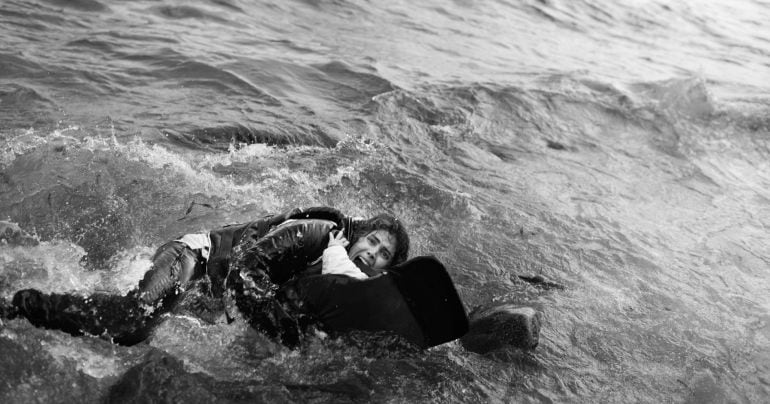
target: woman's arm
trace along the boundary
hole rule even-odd
[[[350,260],[344,247],[340,245],[333,245],[324,250],[322,257],[322,274],[330,274],[343,275],[358,279],[365,279],[369,277],[363,272]]]

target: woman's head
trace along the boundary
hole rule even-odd
[[[380,214],[369,219],[354,222],[352,228],[351,246],[348,251],[351,259],[361,259],[369,266],[376,270],[381,270],[405,261],[408,256],[409,248],[409,237],[402,223],[392,215],[386,214]]]

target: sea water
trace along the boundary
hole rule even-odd
[[[170,316],[148,343],[132,347],[35,328],[22,320],[5,321],[0,329],[0,402],[94,402],[142,398],[159,401],[482,402],[625,402],[758,403],[770,400],[770,20],[768,1],[563,0],[374,2],[346,0],[264,1],[229,0],[157,1],[71,0],[4,0],[0,10],[0,219],[17,225],[40,241],[37,245],[0,244],[0,297],[9,299],[18,288],[34,287],[48,292],[127,293],[141,277],[156,246],[178,235],[250,220],[294,207],[332,205],[353,216],[392,212],[408,225],[414,255],[434,255],[445,263],[466,306],[509,302],[537,307],[545,316],[539,346],[534,351],[504,349],[484,355],[470,353],[455,341],[419,354],[375,352],[319,336],[297,351],[283,348],[243,325],[209,325],[183,315]],[[566,287],[543,291],[518,281],[525,274],[540,274]]]

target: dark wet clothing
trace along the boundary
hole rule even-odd
[[[97,293],[86,297],[72,294],[44,294],[32,288],[15,293],[12,304],[18,309],[18,315],[25,317],[35,326],[60,330],[76,336],[87,334],[101,337],[123,345],[134,345],[146,339],[160,318],[155,315],[149,315],[146,306],[142,305],[134,293],[124,296]]]
[[[75,335],[89,334],[102,336],[121,344],[132,345],[145,339],[159,320],[159,316],[173,308],[181,296],[196,292],[201,298],[221,300],[230,320],[235,316],[234,306],[251,326],[290,347],[297,346],[310,327],[317,326],[331,332],[355,330],[391,332],[424,349],[459,337],[467,331],[467,315],[450,278],[442,264],[431,257],[419,257],[395,266],[384,273],[365,280],[360,280],[338,275],[320,275],[320,263],[315,265],[328,243],[330,230],[345,227],[329,208],[321,208],[326,217],[310,218],[293,214],[224,228],[210,233],[212,246],[208,262],[204,262],[200,254],[181,242],[171,242],[162,246],[153,258],[153,266],[140,283],[139,289],[125,296],[93,295],[89,297],[55,294],[46,295],[34,290],[21,291],[14,296],[13,305],[35,325],[62,330]],[[374,275],[370,268],[361,269]]]
[[[288,282],[281,290],[282,295],[296,295],[291,301],[299,303],[305,312],[312,313],[326,331],[339,332],[358,330],[373,332],[386,331],[396,334],[422,348],[432,347],[460,337],[468,331],[468,318],[452,280],[443,264],[433,256],[419,256],[392,267],[383,273],[365,280],[356,280],[349,277],[337,275],[315,275],[299,277]]]
[[[170,298],[182,292],[187,284],[192,280],[199,279],[206,275],[206,264],[199,252],[192,250],[185,244],[179,241],[171,241],[161,246],[153,256],[151,269],[147,271],[139,283],[137,292],[139,299],[142,303],[152,305]]]
[[[87,297],[65,294],[43,294],[34,290],[27,290],[17,293],[13,302],[21,314],[37,326],[61,330],[74,335],[98,335],[125,345],[132,345],[146,338],[161,315],[171,310],[181,295],[190,287],[210,298],[224,299],[231,312],[236,305],[241,313],[252,326],[290,346],[298,345],[301,335],[311,323],[310,317],[297,311],[275,296],[279,286],[306,269],[314,270],[311,264],[319,258],[328,242],[329,231],[340,226],[343,216],[330,209],[301,211],[295,210],[285,214],[239,225],[232,225],[210,232],[212,247],[208,262],[182,242],[172,241],[161,246],[154,255],[152,266],[140,281],[138,289],[125,296],[95,294]]]
[[[304,249],[307,254],[319,256],[326,245],[328,232],[332,228],[343,228],[346,224],[350,227],[350,220],[336,209],[324,207],[314,207],[302,210],[294,209],[281,214],[242,224],[230,225],[208,232],[211,243],[208,260],[204,260],[200,255],[192,259],[193,250],[186,252],[176,250],[168,254],[161,254],[171,244],[182,244],[173,241],[161,247],[153,259],[153,264],[139,285],[139,296],[144,303],[151,304],[162,299],[171,293],[176,293],[185,288],[189,282],[207,277],[213,296],[221,297],[224,293],[234,251],[245,254],[253,247],[259,247],[261,253],[281,254]],[[275,228],[289,220],[313,220],[326,221],[330,227],[318,226],[303,231],[311,230],[315,232],[304,237],[291,237],[290,232],[274,232],[269,243],[279,242],[283,245],[273,245],[267,249],[265,244],[257,246],[257,242]],[[276,259],[272,259],[276,267],[281,266],[280,276],[273,281],[282,283],[295,272],[306,267],[306,263],[291,261],[275,264]],[[249,256],[241,259],[243,265],[245,260],[253,258],[261,262],[256,251],[252,251]],[[313,246],[309,249],[308,240],[312,240]],[[299,243],[295,247],[291,243]]]

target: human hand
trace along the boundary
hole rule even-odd
[[[344,233],[344,229],[336,232],[329,232],[329,240],[328,247],[339,245],[343,247],[347,247],[349,245],[349,241],[345,238]]]

